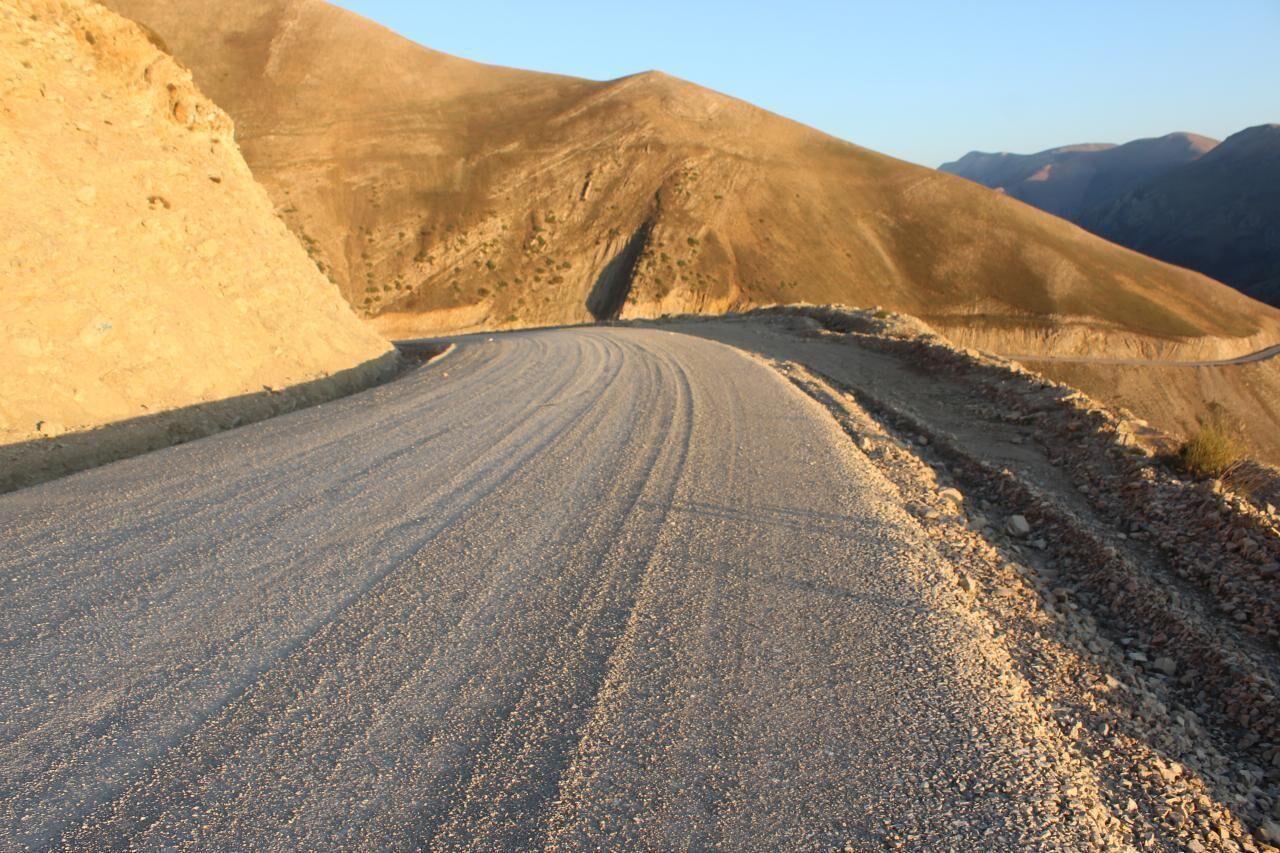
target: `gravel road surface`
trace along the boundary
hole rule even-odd
[[[466,338],[450,356],[391,384],[331,403],[0,497],[0,847],[427,847],[866,848],[891,843],[1017,848],[1078,843],[1071,817],[1062,813],[1055,764],[986,667],[967,624],[939,604],[939,557],[888,485],[821,409],[765,366],[724,345],[663,331],[601,327]]]

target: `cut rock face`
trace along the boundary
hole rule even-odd
[[[353,369],[371,379],[386,372],[395,358],[388,343],[362,325],[279,219],[240,155],[230,118],[194,86],[188,71],[154,45],[137,25],[84,0],[12,0],[0,5],[0,251],[0,364],[0,446],[154,415],[159,412],[317,381]]]

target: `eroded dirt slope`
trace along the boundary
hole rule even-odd
[[[711,312],[775,302],[877,304],[925,317],[939,329],[963,328],[988,350],[1234,354],[1274,343],[1279,315],[1201,276],[1120,249],[1053,217],[960,179],[885,157],[706,89],[655,72],[597,82],[483,66],[429,50],[319,0],[238,0],[214,4],[185,0],[108,0],[157,32],[239,124],[248,161],[296,232],[354,305],[387,333],[402,336],[452,329],[508,327],[586,321],[595,316],[645,317],[670,312]]]
[[[151,416],[159,412],[343,375],[343,382],[372,378],[395,366],[389,345],[358,320],[277,216],[237,150],[230,118],[200,93],[183,67],[155,47],[139,27],[96,4],[79,0],[0,0],[0,260],[0,365],[0,445],[15,445],[95,426]]]

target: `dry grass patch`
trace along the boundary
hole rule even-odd
[[[1213,407],[1201,421],[1200,427],[1179,449],[1178,456],[1181,466],[1189,473],[1197,477],[1207,479],[1225,479],[1240,466],[1247,456],[1247,448],[1238,425],[1219,408]]]

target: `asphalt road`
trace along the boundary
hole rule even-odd
[[[723,345],[662,331],[577,329],[467,339],[449,356],[396,382],[352,397],[0,497],[0,846],[290,848],[530,847],[785,848],[880,846],[884,839],[997,848],[1047,842],[1046,826],[1062,827],[1054,763],[993,682],[966,624],[936,602],[938,558],[885,483],[823,412],[766,367]]]

